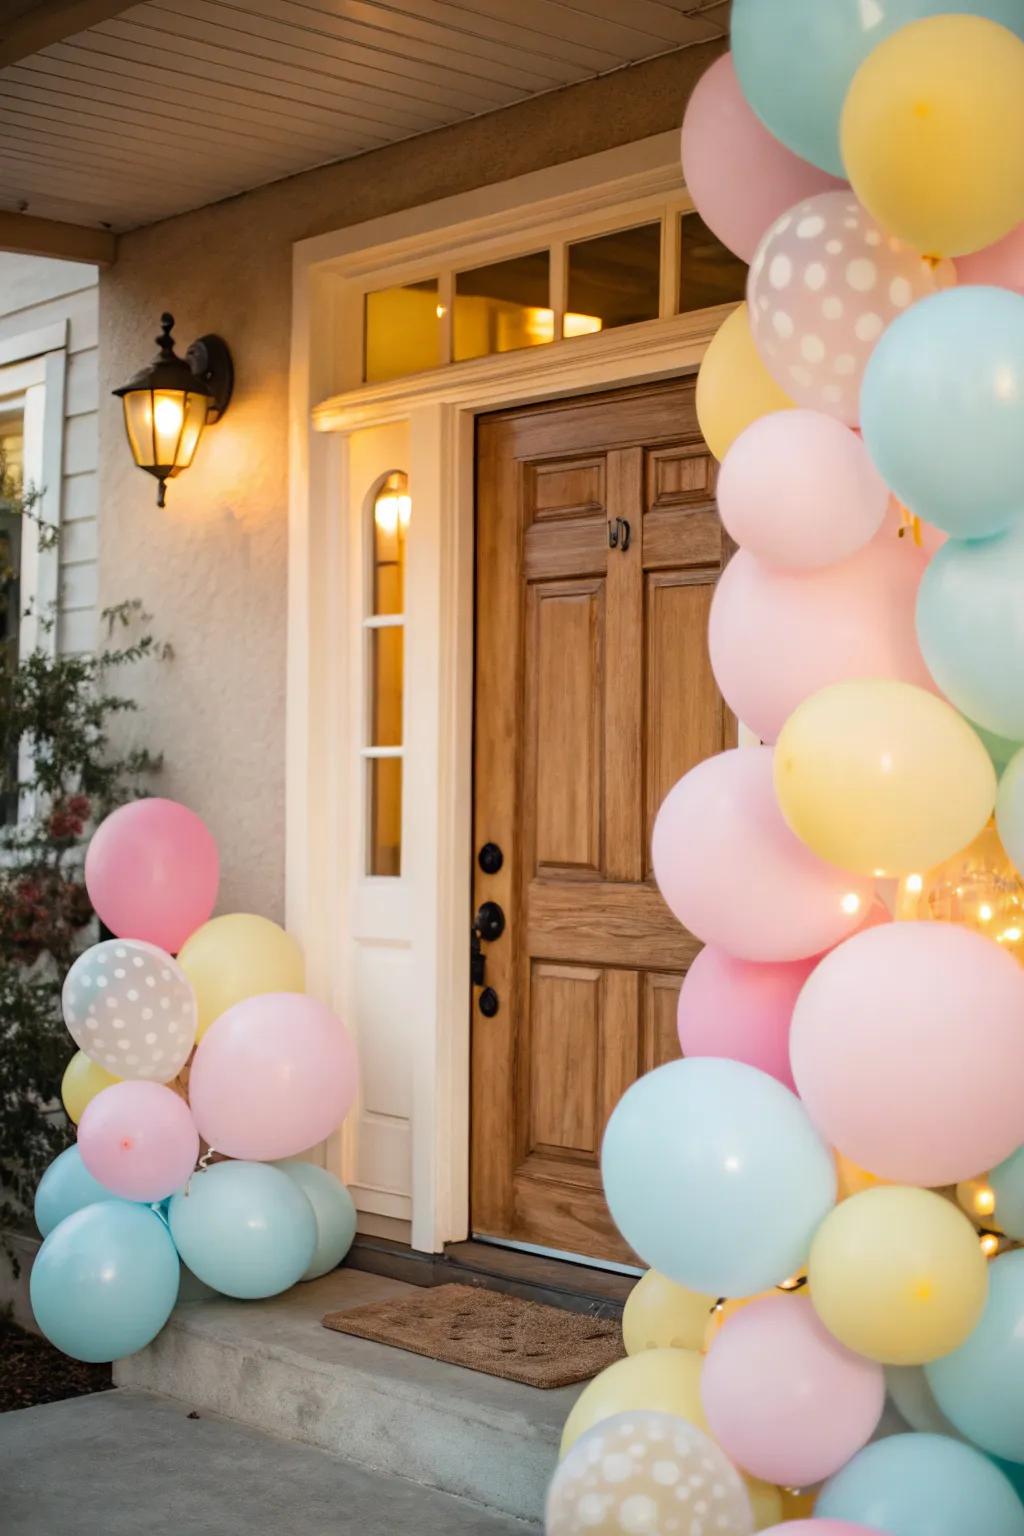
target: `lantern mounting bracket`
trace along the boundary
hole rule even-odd
[[[207,420],[210,425],[216,422],[224,415],[231,398],[234,380],[233,364],[230,352],[224,340],[215,334],[207,334],[194,341],[187,349],[185,359],[194,374],[205,382],[210,392],[210,403]]]

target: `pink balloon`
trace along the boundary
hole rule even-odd
[[[189,1094],[194,1119],[204,1139],[217,1150],[238,1159],[273,1160],[290,1157],[316,1144],[336,1129],[352,1105],[357,1089],[357,1059],[355,1045],[341,1021],[317,999],[298,993],[261,994],[234,1005],[216,1019],[199,1042],[190,1071]]]
[[[724,55],[704,73],[690,97],[682,127],[682,155],[684,179],[695,206],[707,225],[729,249],[749,263],[765,230],[783,212],[801,199],[845,184],[790,152],[766,129],[748,105],[738,82],[731,54]]]
[[[989,285],[1008,288],[1024,295],[1024,224],[1021,224],[998,242],[978,252],[958,258],[955,263],[960,284]]]
[[[935,1187],[959,1182],[995,1166],[1024,1142],[1024,1051],[1021,1047],[1024,1012],[1024,969],[993,941],[969,929],[944,922],[900,922],[857,935],[823,959],[805,985],[795,1006],[790,1039],[791,1062],[799,1093],[821,1134],[857,1165],[893,1182]]]
[[[214,908],[219,880],[219,860],[215,840],[199,816],[178,802],[158,797],[131,802],[114,811],[99,825],[90,842],[85,860],[85,878],[89,897],[99,917],[117,937],[145,940],[175,954],[190,934],[209,919]]]
[[[709,624],[709,653],[716,681],[730,709],[764,742],[774,742],[790,713],[805,699],[830,683],[861,678],[893,678],[936,692],[918,645],[915,620],[917,590],[929,556],[910,539],[897,537],[898,520],[891,515],[871,543],[844,561],[815,571],[787,571],[765,564],[743,549],[736,553],[720,579],[713,600]]]
[[[886,1396],[883,1366],[853,1354],[832,1337],[818,1318],[808,1296],[779,1296],[758,1299],[732,1316],[717,1335],[706,1358],[701,1377],[701,1396],[710,1431],[727,1455],[745,1471],[767,1481],[804,1488],[832,1475],[867,1444],[881,1417]]]
[[[786,826],[774,797],[771,749],[765,747],[728,750],[697,765],[672,788],[658,812],[652,839],[654,873],[661,893],[678,920],[700,939],[742,959],[773,962],[798,960],[820,953],[853,933],[873,900],[873,883],[861,876],[848,874],[818,859]]]
[[[935,267],[881,228],[847,190],[824,192],[788,210],[765,233],[751,266],[748,281],[748,308],[754,341],[768,369],[795,403],[823,411],[853,426],[858,422],[860,389],[866,364],[883,330],[910,304],[955,282],[955,270],[948,260]]]
[[[78,1146],[82,1161],[89,1173],[113,1194],[130,1201],[157,1202],[183,1188],[194,1170],[199,1154],[199,1136],[187,1104],[177,1093],[162,1084],[144,1080],[118,1082],[100,1092],[85,1108],[78,1129]]]
[[[890,495],[857,434],[832,418],[815,411],[798,409],[771,413],[754,422],[734,441],[721,466],[717,486],[718,509],[726,528],[739,545],[763,561],[789,568],[815,568],[839,562],[865,546],[878,532],[886,518]]]

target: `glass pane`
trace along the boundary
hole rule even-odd
[[[141,467],[152,467],[156,462],[153,434],[152,392],[148,390],[137,390],[125,395],[122,400],[126,430],[135,462]]]
[[[209,407],[209,398],[203,395],[188,393],[186,397],[184,422],[176,458],[176,465],[179,470],[190,465],[197,445],[205,426]]]
[[[679,311],[684,312],[742,300],[745,296],[747,273],[747,265],[724,246],[708,228],[696,212],[681,215],[681,255]]]
[[[454,321],[454,360],[458,361],[545,343],[553,340],[554,316],[550,308],[549,253],[545,250],[457,274],[455,281]]]
[[[364,377],[366,382],[382,382],[393,378],[434,368],[440,364],[440,317],[437,279],[429,279],[421,282],[368,293],[365,298],[364,335]]]
[[[398,746],[402,744],[403,664],[404,630],[401,624],[368,630],[370,645],[371,697],[370,746]]]
[[[408,476],[398,470],[387,476],[375,498],[373,512],[373,615],[399,614],[403,612],[405,555],[406,537],[411,514],[411,501],[408,491]]]
[[[367,863],[367,873],[372,876],[399,876],[401,872],[402,760],[398,758],[368,759],[369,841]]]
[[[21,597],[20,578],[23,520],[18,509],[23,483],[23,441],[20,416],[15,420],[0,421],[0,669],[9,674],[14,672],[19,663],[19,635],[21,616]],[[10,787],[6,792],[0,792],[0,825],[10,825],[17,821],[17,791]],[[7,783],[14,786],[18,776],[18,756],[16,749],[5,766]]]
[[[660,270],[661,224],[655,223],[612,233],[570,245],[568,252],[568,296],[562,334],[567,337],[657,318],[660,310]]]

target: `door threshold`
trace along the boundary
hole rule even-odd
[[[448,1283],[471,1284],[593,1316],[612,1319],[620,1317],[625,1302],[637,1281],[634,1272],[617,1272],[585,1262],[571,1261],[493,1242],[472,1239],[447,1245],[443,1254],[428,1254],[389,1239],[358,1235],[345,1262],[350,1267],[426,1287]]]
[[[586,1268],[629,1277],[636,1281],[646,1272],[641,1267],[625,1265],[617,1262],[549,1248],[515,1240],[474,1233],[470,1238],[473,1243],[529,1254],[541,1258],[554,1260]]]

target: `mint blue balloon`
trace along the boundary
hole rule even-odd
[[[45,1238],[68,1216],[92,1204],[110,1201],[117,1198],[90,1174],[83,1164],[77,1147],[73,1146],[61,1153],[45,1170],[36,1191],[34,1205],[35,1220],[41,1235]]]
[[[736,69],[747,100],[772,133],[797,154],[840,177],[844,174],[840,145],[840,119],[844,101],[856,71],[878,44],[907,23],[942,12],[970,13],[996,20],[1024,36],[1024,15],[1018,0],[894,0],[732,0],[731,41]]]
[[[690,1289],[719,1296],[748,1297],[781,1282],[806,1262],[813,1234],[836,1201],[836,1165],[797,1097],[773,1078],[743,1063],[715,1058],[692,1058],[668,1063],[634,1082],[617,1105],[606,1129],[600,1157],[605,1194],[619,1232],[646,1263]]]
[[[317,1225],[312,1206],[298,1185],[278,1168],[263,1163],[226,1160],[192,1176],[187,1193],[181,1192],[172,1198],[169,1216],[171,1234],[183,1261],[200,1280],[222,1294],[246,1299],[265,1297],[283,1292],[303,1277],[317,1247]]]
[[[1019,1498],[1024,1503],[1024,1464],[1002,1460],[998,1458],[991,1458],[994,1463],[1013,1486]]]
[[[869,360],[861,389],[861,431],[870,456],[887,484],[913,512],[959,539],[988,538],[1024,518],[1024,297],[1003,288],[965,285],[932,295],[911,306],[884,331]]]
[[[146,1206],[117,1199],[89,1205],[68,1216],[47,1236],[36,1257],[30,1277],[31,1307],[40,1330],[60,1351],[82,1361],[103,1362],[122,1358],[143,1348],[164,1328],[178,1296],[180,1268],[178,1257],[165,1224]]]
[[[989,1265],[989,1293],[981,1320],[964,1343],[951,1354],[926,1365],[926,1374],[940,1408],[963,1435],[989,1453],[1012,1461],[1024,1462],[1024,1251],[1018,1250],[1001,1256]]]
[[[985,1455],[962,1442],[938,1435],[914,1433],[890,1437],[867,1446],[824,1486],[815,1508],[815,1518],[844,1521],[892,1536],[1024,1536],[1024,1508],[1010,1483]]]
[[[1000,1227],[1008,1236],[1017,1241],[1024,1241],[1024,1145],[989,1173],[989,1183],[995,1196],[995,1217]]]
[[[928,669],[946,698],[970,720],[1011,740],[1024,738],[1024,601],[1024,517],[1004,533],[986,540],[950,540],[939,549],[926,568],[918,590],[916,618],[918,641]],[[1011,838],[1009,807],[1011,789],[1003,791],[1004,819]],[[1004,772],[1003,783],[1011,772],[1012,762]]]
[[[345,1185],[326,1169],[298,1159],[287,1159],[272,1164],[288,1176],[306,1196],[312,1206],[317,1226],[317,1242],[312,1259],[301,1279],[308,1280],[318,1278],[336,1268],[348,1252],[355,1237],[357,1218],[354,1202]]]

